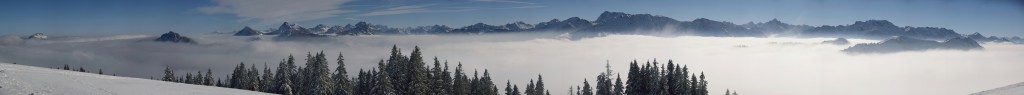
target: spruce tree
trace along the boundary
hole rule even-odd
[[[440,62],[437,57],[434,57],[434,64],[432,69],[430,70],[431,74],[430,80],[431,90],[432,90],[430,94],[437,95],[442,95],[448,93],[447,88],[449,88],[448,83],[450,82],[446,82],[446,78],[445,74],[446,70],[443,70],[441,67]]]
[[[590,86],[588,81],[585,79],[584,78],[584,83],[583,83],[584,85],[581,91],[582,91],[581,94],[582,95],[594,95],[594,93],[592,91],[591,86]]]
[[[306,67],[301,70],[305,73],[299,76],[304,76],[302,80],[305,82],[300,85],[304,86],[302,90],[301,94],[308,95],[326,95],[331,93],[333,89],[332,90],[330,75],[328,72],[327,64],[325,56],[322,52],[315,54],[315,57],[307,57],[307,62]]]
[[[698,95],[708,95],[707,85],[707,81],[705,80],[705,76],[703,72],[701,72],[700,79],[700,90],[699,88],[700,94]]]
[[[100,70],[99,68],[98,73],[98,74],[103,75],[104,74],[101,68]]]
[[[679,80],[679,87],[680,93],[692,93],[693,90],[692,89],[691,83],[688,81],[690,81],[688,77],[689,73],[688,71],[688,67],[684,65],[681,71],[677,71],[677,74],[680,76],[676,76]]]
[[[621,76],[617,74],[617,76],[614,88],[614,93],[613,91],[612,95],[624,95],[624,88],[621,80]]]
[[[543,95],[546,90],[544,87],[543,79],[541,75],[539,74],[538,73],[538,77],[537,81],[535,86],[534,84],[534,90],[535,94],[533,95]]]
[[[389,72],[383,71],[382,70],[378,76],[380,81],[377,81],[375,88],[371,89],[373,90],[373,94],[372,92],[371,95],[397,95],[392,87],[390,76]]]
[[[506,87],[504,90],[505,90],[505,95],[514,95],[513,93],[513,89],[510,87],[512,87],[510,83],[510,80],[507,80]]]
[[[633,62],[630,62],[630,66],[628,74],[628,78],[626,87],[625,94],[630,95],[635,95],[639,94],[640,88],[640,81],[642,77],[640,77],[639,67],[637,64],[636,60],[633,60]]]
[[[287,59],[284,59],[280,62],[276,71],[276,75],[274,76],[272,88],[276,88],[274,90],[270,91],[272,93],[285,94],[284,90],[293,89],[291,88],[290,88],[294,82],[291,81],[293,76],[296,71],[295,69],[294,58],[292,55],[289,55]],[[286,84],[290,86],[282,86]]]
[[[529,83],[527,84],[527,88],[524,89],[526,89],[525,92],[526,95],[536,95],[536,93],[534,85],[535,85],[532,79],[531,79]]]
[[[192,78],[196,78],[194,80],[194,84],[201,85],[205,85],[203,81],[204,81],[205,77],[202,73],[201,71],[197,71],[197,75]]]
[[[517,85],[513,85],[513,90],[512,95],[521,95],[521,94]]]
[[[408,66],[411,71],[410,73],[409,80],[408,80],[412,86],[408,86],[407,90],[413,90],[408,94],[426,94],[430,93],[431,90],[428,70],[427,70],[425,66],[426,63],[423,61],[422,54],[419,47],[415,46],[414,51],[410,54],[409,61],[409,65],[411,66]]]
[[[493,83],[489,73],[487,69],[485,69],[485,71],[483,75],[480,79],[481,87],[483,91],[482,92],[483,95],[498,95],[498,92],[496,87],[494,83]]]
[[[260,71],[255,68],[255,64],[251,65],[250,64],[250,68],[247,72],[246,80],[245,82],[247,85],[247,89],[254,91],[260,91],[260,88],[262,88],[260,83],[261,81],[259,73]]]
[[[172,70],[168,65],[165,69],[165,73],[164,71],[165,76],[163,77],[163,81],[167,81],[172,82],[176,81],[175,78],[174,72]],[[65,66],[66,68],[66,65]]]
[[[208,68],[207,72],[204,78],[204,83],[202,84],[207,85],[215,85],[213,84],[212,69]]]
[[[731,95],[730,91],[727,89],[725,93],[725,95]]]
[[[463,71],[461,62],[460,61],[457,67],[456,66],[454,82],[453,86],[452,95],[469,95],[470,89],[469,91],[470,87],[469,88],[470,83],[468,77]]]
[[[455,82],[453,80],[451,75],[451,71],[450,73],[448,67],[448,63],[446,60],[444,63],[443,75],[441,77],[443,80],[442,84],[444,91],[443,93],[452,94],[449,92],[451,92],[455,89],[453,85],[454,85]]]
[[[185,80],[183,82],[187,84],[192,84],[193,80],[194,81],[191,73],[186,73]]]
[[[245,66],[244,62],[240,62],[240,64],[236,66],[236,67],[233,71],[229,80],[230,87],[233,88],[241,89],[245,89],[244,81],[247,73],[244,67],[246,67]]]
[[[407,95],[411,93],[412,86],[417,85],[410,79],[414,79],[410,73],[415,72],[412,69],[412,65],[408,62],[409,58],[403,56],[399,48],[397,48],[397,45],[393,45],[390,56],[385,67],[387,68],[380,71],[383,72],[388,72],[389,76],[389,79],[392,83],[392,87],[394,88],[395,94],[403,95]]]
[[[334,90],[334,94],[337,95],[353,95],[356,93],[352,93],[352,85],[350,81],[348,80],[347,71],[345,67],[344,59],[342,54],[340,52],[338,57],[337,62],[338,65],[335,70],[335,74],[332,77],[335,83]]]

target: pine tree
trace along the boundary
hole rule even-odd
[[[389,72],[383,71],[383,68],[382,70],[378,76],[380,81],[377,81],[375,88],[372,88],[373,93],[372,91],[371,95],[397,95],[392,87],[390,76]]]
[[[70,68],[66,63],[63,67],[63,70],[70,70]]]
[[[215,86],[220,87],[224,87],[224,84],[223,84],[221,79],[219,78],[218,78],[215,83]]]
[[[183,82],[187,84],[192,84],[193,80],[194,81],[191,73],[186,73],[185,80]]]
[[[681,88],[678,84],[679,80],[676,76],[677,76],[675,72],[678,71],[675,67],[675,65],[673,61],[671,60],[669,60],[667,64],[668,64],[667,69],[667,73],[664,78],[665,78],[666,88],[668,94],[675,95],[682,94],[681,90],[678,89]]]
[[[212,69],[208,68],[206,75],[204,78],[204,83],[202,84],[209,85],[215,85],[213,84]]]
[[[197,74],[192,78],[196,78],[194,80],[194,84],[199,85],[205,85],[204,83],[205,75],[201,72],[203,71],[197,71]]]
[[[469,95],[469,89],[470,89],[469,85],[470,85],[468,77],[467,77],[462,68],[462,65],[460,61],[455,71],[455,75],[453,87],[454,90],[452,90],[452,95]]]
[[[614,93],[613,91],[612,95],[624,95],[624,88],[621,80],[621,76],[617,74],[617,76],[614,88]]]
[[[305,73],[299,76],[304,76],[302,80],[305,82],[300,85],[304,86],[300,93],[304,95],[324,95],[331,94],[333,91],[331,83],[330,75],[328,72],[327,64],[325,56],[322,52],[315,54],[315,57],[307,57],[307,62],[306,67],[301,70]]]
[[[699,91],[698,91],[700,86],[695,74],[691,74],[690,79],[692,79],[689,84],[691,84],[690,87],[691,88],[687,91],[691,94],[689,95],[701,95]]]
[[[334,91],[333,93],[336,95],[353,95],[356,93],[352,93],[352,86],[350,81],[348,80],[347,71],[345,67],[344,59],[342,54],[340,52],[338,57],[337,62],[338,65],[335,70],[335,73],[332,78],[333,78],[334,82],[335,82]]]
[[[412,66],[409,62],[409,58],[402,55],[400,50],[397,45],[393,45],[390,56],[385,67],[387,69],[382,69],[381,72],[388,72],[389,76],[389,79],[392,83],[392,87],[394,88],[395,94],[403,95],[407,95],[411,94],[412,89],[416,84],[410,79],[414,79],[412,76],[414,71]]]
[[[176,81],[175,78],[174,72],[172,70],[168,65],[165,69],[165,73],[164,71],[165,76],[163,78],[164,81],[168,81],[172,82]],[[66,65],[65,66],[66,68]]]
[[[514,95],[513,93],[513,89],[510,87],[512,87],[510,83],[510,80],[507,80],[505,91],[505,95]]]
[[[265,62],[264,64],[263,73],[260,77],[259,75],[260,80],[258,85],[259,85],[258,91],[265,92],[271,92],[272,87],[273,83],[273,77],[274,75],[269,68],[269,67]]]
[[[449,88],[449,83],[451,82],[446,82],[446,78],[447,76],[445,74],[446,70],[443,70],[441,67],[440,62],[437,57],[434,57],[434,64],[432,69],[431,70],[431,79],[430,77],[431,83],[431,94],[436,95],[442,95],[448,93],[447,88]]]
[[[292,55],[289,55],[288,58],[284,59],[280,62],[276,71],[276,75],[274,76],[272,88],[276,88],[273,90],[269,92],[273,93],[283,94],[287,93],[283,90],[290,90],[294,82],[291,81],[293,76],[296,71],[295,69],[294,58]],[[288,86],[283,86],[287,84]]]
[[[485,69],[485,71],[483,75],[480,79],[480,88],[483,88],[481,93],[483,93],[480,95],[498,95],[498,92],[496,87],[492,81],[490,77],[490,75],[487,69]]]
[[[705,80],[705,76],[703,72],[702,72],[700,76],[700,90],[699,88],[700,94],[698,95],[708,95],[707,85],[707,81]]]
[[[546,90],[544,87],[543,79],[541,75],[539,74],[538,73],[538,78],[536,84],[535,86],[534,84],[534,92],[536,92],[532,95],[543,95]]]
[[[260,88],[262,88],[260,83],[262,80],[260,79],[259,70],[258,71],[255,67],[255,64],[251,65],[250,64],[250,68],[247,72],[246,81],[245,83],[247,83],[247,89],[254,91],[260,91]]]
[[[412,86],[408,86],[410,91],[410,94],[426,94],[431,93],[431,90],[428,71],[425,66],[426,66],[424,60],[423,62],[422,54],[419,47],[415,45],[414,50],[410,55],[409,60],[409,67],[411,71],[410,73],[409,80],[408,80]]]
[[[597,76],[597,80],[596,91],[597,89],[596,95],[613,95],[613,85],[611,82],[610,76],[612,72],[610,65],[610,63],[606,63],[606,72],[604,72]]]
[[[590,86],[588,81],[585,78],[584,81],[584,85],[582,90],[581,95],[594,95],[594,93],[592,91],[591,86]]]
[[[519,89],[517,85],[513,85],[513,90],[512,95],[521,95],[520,91],[517,89]]]
[[[626,87],[625,94],[630,95],[635,95],[640,94],[641,89],[640,88],[641,85],[639,80],[642,80],[640,76],[639,66],[637,64],[636,60],[633,60],[633,62],[630,62],[630,66],[628,74],[628,78]]]
[[[99,69],[98,72],[98,74],[103,75],[104,74],[102,69]]]
[[[536,95],[535,86],[533,85],[535,85],[532,79],[531,79],[529,83],[527,84],[527,88],[524,89],[526,89],[525,94],[528,95]]]
[[[679,80],[678,84],[680,88],[677,90],[680,90],[680,93],[692,93],[692,87],[690,82],[689,81],[688,77],[689,73],[688,71],[688,67],[684,65],[681,71],[677,71],[676,73],[680,76],[676,76]],[[678,66],[677,67],[678,69]]]
[[[453,86],[455,83],[452,78],[451,73],[448,68],[448,63],[446,60],[444,63],[443,75],[441,77],[443,80],[442,84],[444,91],[443,93],[445,93],[449,95],[453,93],[449,93],[452,92],[453,92],[455,88],[454,87],[456,86]]]
[[[244,85],[246,79],[245,77],[247,73],[244,67],[246,67],[245,66],[244,62],[240,62],[240,64],[236,66],[236,67],[233,71],[229,80],[229,83],[231,88],[244,89],[248,85]]]
[[[725,93],[725,95],[730,95],[731,94],[729,90],[727,89]]]

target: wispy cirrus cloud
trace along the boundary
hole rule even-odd
[[[475,9],[432,9],[428,7],[436,5],[438,4],[424,4],[422,5],[414,5],[400,6],[392,7],[381,10],[369,12],[357,15],[360,16],[370,16],[391,15],[404,14],[413,13],[434,12],[455,12],[468,11],[477,10]]]
[[[212,0],[217,5],[201,7],[197,9],[201,12],[209,14],[231,14],[243,18],[239,21],[244,22],[254,21],[260,24],[265,24],[278,23],[288,21],[306,21],[334,17],[340,14],[345,13],[353,12],[353,10],[349,10],[341,9],[341,5],[351,1],[347,0]]]
[[[356,16],[370,16],[393,15],[403,14],[416,13],[439,12],[463,12],[467,11],[488,10],[513,9],[536,8],[546,7],[547,6],[537,5],[514,6],[512,7],[433,7],[441,4],[423,4],[421,5],[413,5],[399,6],[391,7],[379,10],[367,12],[368,13],[359,14]]]
[[[523,4],[527,4],[532,5],[537,3],[527,2],[521,1],[505,0],[475,0],[473,1],[486,2],[490,2],[505,3],[510,3]]]

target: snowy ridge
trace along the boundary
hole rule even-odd
[[[266,33],[255,33],[251,30],[242,29],[235,34],[253,34],[280,35],[277,37],[319,37],[342,36],[375,35],[404,35],[427,34],[485,34],[531,32],[554,32],[559,33],[564,32],[575,38],[585,38],[602,36],[608,34],[646,35],[655,36],[675,36],[684,35],[726,37],[768,37],[773,36],[796,37],[821,37],[883,39],[895,36],[902,36],[926,40],[943,40],[968,36],[967,37],[980,42],[1001,42],[1024,43],[1024,39],[1017,37],[999,37],[993,36],[985,37],[978,33],[968,35],[960,34],[953,30],[939,27],[927,27],[899,26],[887,20],[876,20],[856,21],[852,24],[844,25],[829,25],[817,26],[788,24],[776,19],[758,23],[750,22],[740,25],[730,22],[713,20],[705,18],[700,18],[689,21],[681,21],[665,16],[646,14],[630,14],[622,12],[613,12],[605,11],[595,20],[591,21],[577,17],[573,17],[563,20],[554,19],[549,21],[530,24],[520,21],[504,24],[492,24],[478,23],[461,27],[452,27],[441,25],[423,26],[400,28],[396,28],[364,22],[342,26],[335,25],[330,27],[320,24],[312,28],[306,28],[286,22],[272,32]],[[256,36],[254,35],[235,35],[239,36]]]
[[[167,82],[156,80],[134,78],[104,75],[46,68],[28,66],[5,63],[0,63],[0,95],[29,95],[33,94],[38,95],[269,95],[271,94],[258,92],[227,88],[216,87]]]
[[[1020,82],[1022,83],[1018,83],[1006,86],[980,92],[969,94],[972,95],[1019,95],[1024,94],[1024,82]]]

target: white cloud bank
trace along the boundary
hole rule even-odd
[[[526,35],[438,36],[376,36],[338,37],[311,42],[287,41],[246,41],[252,38],[221,35],[186,35],[200,41],[200,45],[188,45],[148,42],[152,37],[129,39],[118,39],[99,37],[74,39],[113,39],[97,41],[68,43],[48,43],[36,40],[18,41],[4,40],[0,47],[0,62],[15,62],[37,66],[52,67],[69,64],[75,67],[85,65],[88,70],[93,71],[98,68],[121,75],[137,77],[161,76],[163,66],[172,66],[182,73],[214,68],[215,75],[223,75],[239,62],[256,63],[259,69],[264,61],[273,66],[290,53],[300,57],[306,52],[324,50],[330,59],[336,57],[338,51],[344,52],[350,72],[376,65],[376,60],[385,59],[392,44],[398,44],[407,55],[414,45],[421,46],[426,57],[436,56],[443,60],[448,60],[453,69],[457,62],[462,62],[468,70],[490,70],[496,83],[503,83],[506,79],[522,86],[539,73],[544,75],[544,81],[553,94],[564,94],[570,86],[580,85],[584,78],[593,80],[599,72],[603,72],[606,60],[611,62],[614,71],[625,74],[628,69],[627,62],[635,59],[641,62],[657,58],[660,64],[670,60],[690,66],[692,72],[704,72],[708,77],[710,94],[721,94],[726,89],[736,90],[745,95],[954,95],[963,95],[1024,81],[1024,58],[1024,45],[990,43],[982,45],[987,49],[974,51],[938,50],[881,54],[868,54],[850,55],[838,51],[851,45],[818,44],[830,38],[801,39],[797,38],[754,38],[674,37],[669,38],[627,35],[618,35],[574,41],[555,39],[535,39]],[[851,39],[852,43],[866,43],[875,41]]]

